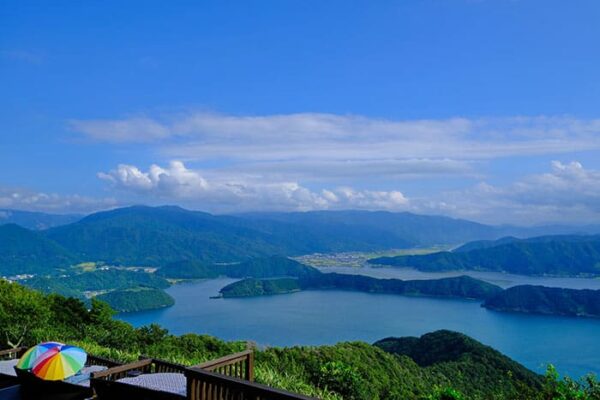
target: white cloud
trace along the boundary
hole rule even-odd
[[[215,211],[340,209],[349,208],[407,210],[425,213],[440,213],[494,223],[588,222],[590,218],[600,218],[600,172],[588,169],[577,163],[564,164],[555,162],[549,172],[517,179],[513,184],[498,186],[485,183],[487,167],[499,158],[541,156],[550,161],[555,155],[600,151],[600,119],[580,119],[569,117],[454,118],[435,120],[387,120],[361,116],[314,113],[256,116],[238,116],[201,112],[191,112],[168,116],[141,116],[112,120],[71,121],[72,128],[94,140],[116,143],[134,143],[144,150],[150,149],[158,159],[179,160],[167,166],[152,165],[146,172],[133,165],[120,165],[115,170],[99,174],[100,178],[145,202],[149,198],[164,202],[177,202],[190,207]],[[405,197],[401,179],[422,179],[421,197]],[[447,184],[440,179],[432,182],[439,187],[427,187],[424,178],[462,178]],[[472,185],[473,181],[482,182],[469,189],[447,191],[452,187]],[[382,188],[387,190],[360,190],[355,187]],[[510,177],[507,172],[501,176],[505,180]]]
[[[78,213],[85,213],[105,209],[112,208],[118,205],[117,201],[113,198],[107,198],[99,199],[75,194],[73,195],[62,195],[54,193],[48,193],[32,191],[28,189],[0,187],[0,208],[12,208],[22,210],[64,213],[65,212]]]
[[[357,190],[346,187],[313,191],[293,181],[267,182],[250,178],[231,180],[218,180],[210,181],[203,177],[200,171],[188,169],[181,161],[172,161],[167,168],[153,165],[145,172],[135,166],[122,164],[112,171],[99,173],[98,177],[110,183],[116,188],[139,195],[146,199],[150,196],[161,201],[176,202],[197,208],[219,212],[258,210],[304,210],[327,209],[378,209],[403,210],[408,208],[410,202],[400,191],[379,191]]]
[[[111,142],[161,142],[162,147],[167,143],[170,156],[198,159],[209,158],[227,153],[230,157],[245,159],[287,159],[294,156],[312,158],[338,159],[423,158],[450,157],[464,159],[530,154],[558,153],[589,148],[600,148],[600,120],[585,120],[566,117],[524,117],[471,119],[455,118],[436,120],[392,120],[369,118],[364,116],[311,113],[258,116],[235,116],[212,113],[189,113],[161,118],[139,116],[114,120],[72,120],[71,125],[73,129],[93,139]]]
[[[435,211],[460,217],[493,223],[535,224],[548,223],[574,223],[587,224],[600,222],[600,171],[587,169],[579,162],[564,163],[553,161],[549,172],[530,176],[503,187],[481,183],[468,190],[449,192],[439,198],[422,201],[419,208],[423,213]]]
[[[305,183],[317,181],[359,178],[369,174],[383,179],[440,176],[473,177],[477,160],[488,160],[502,157],[557,154],[600,149],[600,120],[586,120],[567,117],[526,117],[470,119],[454,118],[435,120],[387,120],[354,115],[311,113],[257,116],[236,116],[202,112],[155,117],[141,116],[111,120],[71,120],[71,128],[91,139],[114,143],[143,143],[163,158],[191,162],[218,163],[223,173],[253,172],[269,180],[301,180]]]

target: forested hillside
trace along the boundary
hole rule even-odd
[[[117,265],[162,267],[185,260],[203,263],[225,263],[240,262],[261,256],[280,255],[291,256],[321,252],[374,251],[443,244],[454,244],[477,239],[496,239],[507,230],[457,219],[401,213],[354,211],[326,211],[299,213],[261,213],[237,215],[214,215],[170,206],[158,207],[132,206],[93,214],[71,223],[67,217],[60,220],[66,224],[41,231],[30,231],[0,222],[0,256],[4,262],[0,264],[0,276],[23,270],[37,273],[66,268],[77,262],[103,262]]]
[[[333,289],[358,291],[372,293],[381,293],[411,296],[446,297],[451,297],[483,300],[500,292],[501,288],[495,285],[466,276],[427,280],[415,280],[381,279],[359,275],[324,273],[296,279],[285,278],[273,279],[259,279],[251,278],[229,284],[219,291],[225,297],[245,297],[269,294],[281,294],[294,292],[300,290],[324,290]]]
[[[583,289],[579,290],[528,285],[522,285],[507,289],[487,299],[483,305],[492,310],[555,315],[591,317],[600,318],[600,290],[593,290]]]
[[[6,224],[0,226],[0,275],[33,274],[47,272],[61,268],[65,268],[78,261],[78,257],[68,250],[59,244],[49,239],[39,232],[32,231],[15,224]]]
[[[369,261],[374,264],[408,267],[408,266],[427,271],[468,270],[480,270],[497,271],[528,275],[554,275],[567,276],[590,275],[600,275],[600,236],[550,236],[520,240],[512,238],[507,238],[493,242],[477,242],[468,244],[459,248],[452,252],[441,252],[422,255],[414,255],[376,258]]]

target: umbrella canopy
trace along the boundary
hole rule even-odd
[[[74,375],[84,367],[87,359],[87,355],[84,350],[78,347],[67,345],[62,345],[51,349],[39,356],[35,362],[32,370],[35,375],[45,380],[62,380]]]
[[[44,342],[30,348],[26,351],[17,363],[16,367],[20,369],[25,369],[25,370],[33,368],[37,359],[43,354],[52,349],[63,345],[62,343],[54,342]]]

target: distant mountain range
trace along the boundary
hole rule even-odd
[[[600,275],[600,235],[583,236],[579,235],[556,235],[538,237],[526,239],[519,239],[512,237],[504,238],[494,241],[479,241],[468,243],[450,252],[446,251],[422,255],[414,255],[376,258],[368,261],[374,264],[408,267],[412,267],[427,271],[466,270],[481,270],[505,272],[528,275],[559,275],[563,276],[586,275]]]
[[[50,270],[64,268],[78,262],[97,261],[120,265],[153,266],[159,267],[185,260],[193,260],[204,263],[231,263],[244,261],[257,257],[276,255],[292,256],[319,252],[372,251],[413,247],[426,247],[442,244],[456,245],[475,240],[494,240],[506,235],[526,236],[543,228],[495,227],[447,217],[418,215],[407,213],[356,211],[328,211],[277,213],[250,213],[234,215],[216,215],[169,206],[158,207],[134,206],[92,214],[82,218],[78,216],[60,216],[3,210],[5,218],[0,219],[0,275],[23,273],[46,273]],[[43,230],[39,227],[52,226]],[[2,225],[2,221],[12,222]]]
[[[51,214],[47,213],[26,211],[7,209],[0,209],[0,225],[9,224],[17,224],[23,227],[34,230],[42,230],[57,226],[64,225],[75,222],[83,217],[83,215],[75,214]]]

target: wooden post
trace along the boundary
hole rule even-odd
[[[246,379],[251,382],[255,381],[254,380],[254,373],[253,369],[254,365],[254,352],[250,352],[247,356],[246,363]]]

